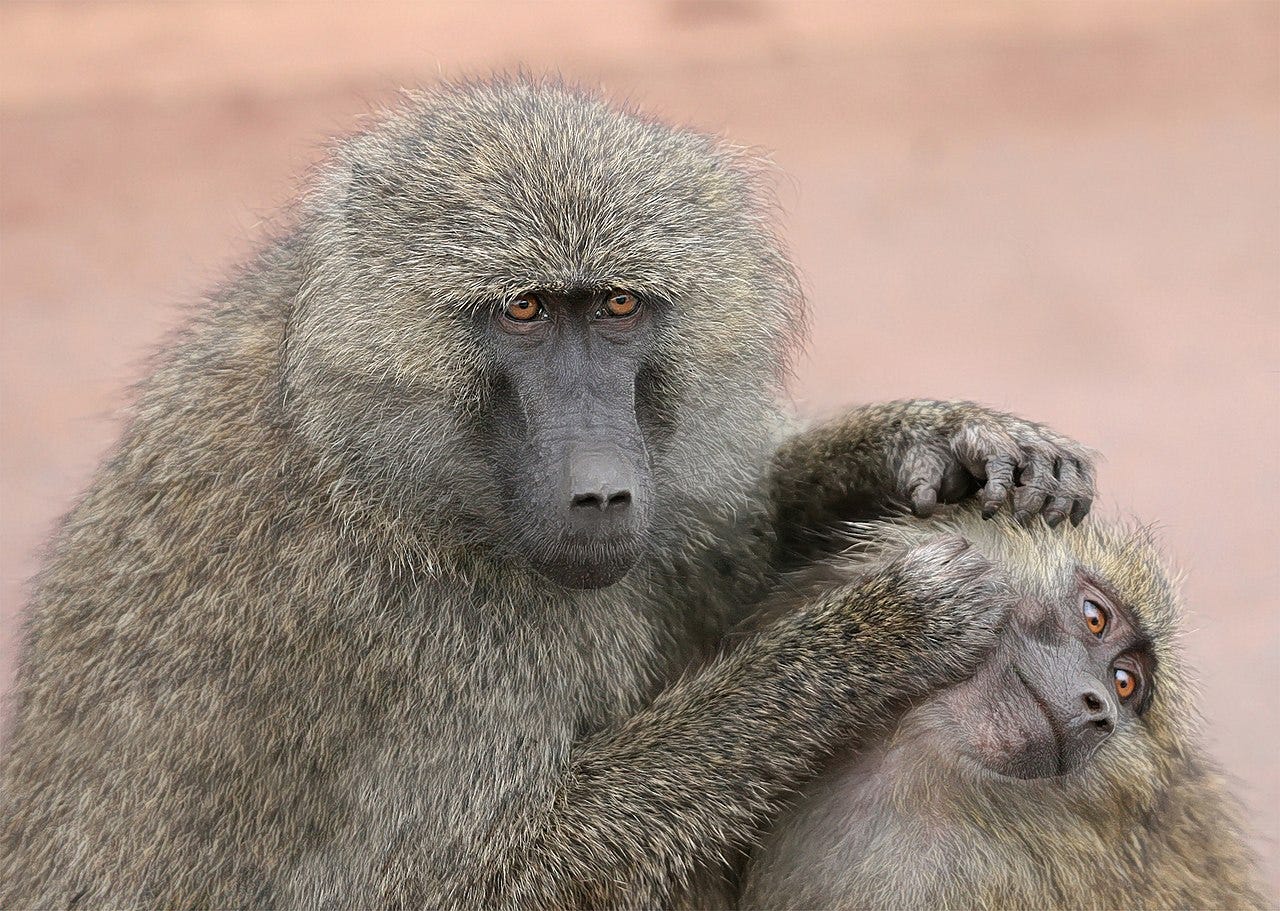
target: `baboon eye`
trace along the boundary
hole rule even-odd
[[[1137,688],[1138,682],[1136,675],[1123,667],[1116,667],[1113,672],[1114,680],[1114,687],[1117,694],[1122,701],[1126,701],[1133,695]]]
[[[633,315],[640,308],[639,300],[633,295],[627,292],[611,292],[598,316],[604,316],[621,318]]]
[[[546,315],[539,296],[532,294],[524,294],[507,304],[504,310],[504,316],[514,321],[521,322],[529,322]]]
[[[1082,612],[1088,629],[1096,636],[1101,637],[1107,628],[1108,620],[1106,611],[1094,601],[1085,599],[1082,604]]]

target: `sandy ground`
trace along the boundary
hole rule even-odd
[[[915,395],[972,398],[1048,421],[1104,453],[1102,511],[1154,521],[1187,573],[1188,649],[1201,673],[1209,740],[1253,810],[1272,887],[1280,883],[1278,532],[1280,430],[1280,4],[844,4],[693,1],[615,5],[581,3],[381,5],[189,3],[162,6],[6,4],[0,10],[0,689],[10,682],[18,609],[40,545],[117,433],[118,411],[157,341],[252,245],[322,141],[401,86],[498,68],[554,69],[668,116],[774,151],[787,231],[813,300],[815,338],[794,390],[800,408],[820,413],[850,402]]]

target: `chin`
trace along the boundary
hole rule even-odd
[[[1003,777],[1015,779],[1024,781],[1058,777],[1063,774],[1056,762],[1050,763],[1039,757],[1028,759],[1021,757],[1010,757],[1008,761],[988,765],[989,769]]]
[[[973,757],[973,761],[989,772],[1005,778],[1027,781],[1065,777],[1080,769],[1085,763],[1084,758],[1073,756],[1063,756],[1056,752],[1039,748],[1032,748],[1022,752],[1011,752],[1003,755]]]
[[[615,584],[623,579],[635,565],[639,555],[638,550],[611,548],[606,552],[578,553],[562,551],[534,564],[536,570],[550,581],[564,588],[583,590],[601,589]]]

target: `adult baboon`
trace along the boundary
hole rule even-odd
[[[61,529],[31,599],[11,754],[4,765],[0,906],[248,906],[653,905],[674,902],[767,819],[828,746],[881,718],[893,698],[925,692],[966,672],[991,644],[1005,604],[981,557],[942,540],[860,583],[801,608],[725,659],[707,661],[722,630],[826,520],[879,514],[894,498],[929,506],[980,490],[992,509],[1011,498],[1021,516],[1082,514],[1091,494],[1088,462],[1075,445],[1040,427],[970,405],[907,403],[864,410],[777,448],[782,433],[777,388],[804,321],[794,274],[770,230],[750,161],[715,139],[652,122],[555,84],[508,81],[447,87],[415,97],[339,148],[302,204],[296,226],[214,297],[148,381],[123,439]]]
[[[1020,528],[1007,520],[983,523],[968,510],[938,523],[868,525],[859,549],[812,570],[818,590],[852,583],[896,555],[942,532],[960,535],[1007,574],[1019,599],[998,647],[974,676],[920,701],[863,749],[842,751],[757,851],[748,871],[744,907],[767,909],[1116,909],[1264,909],[1253,858],[1244,843],[1241,818],[1220,774],[1197,745],[1192,691],[1175,644],[1178,612],[1176,588],[1146,532],[1095,525],[1060,533]]]

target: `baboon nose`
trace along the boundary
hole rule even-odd
[[[571,504],[574,509],[593,509],[603,511],[627,508],[630,504],[632,497],[630,491],[625,490],[612,492],[605,490],[574,494]]]
[[[624,453],[590,449],[571,453],[568,461],[564,489],[571,513],[584,519],[590,516],[619,516],[632,507],[635,473]]]
[[[1090,688],[1082,692],[1081,699],[1083,710],[1084,719],[1102,734],[1109,734],[1115,727],[1115,713],[1110,701],[1096,689]]]

